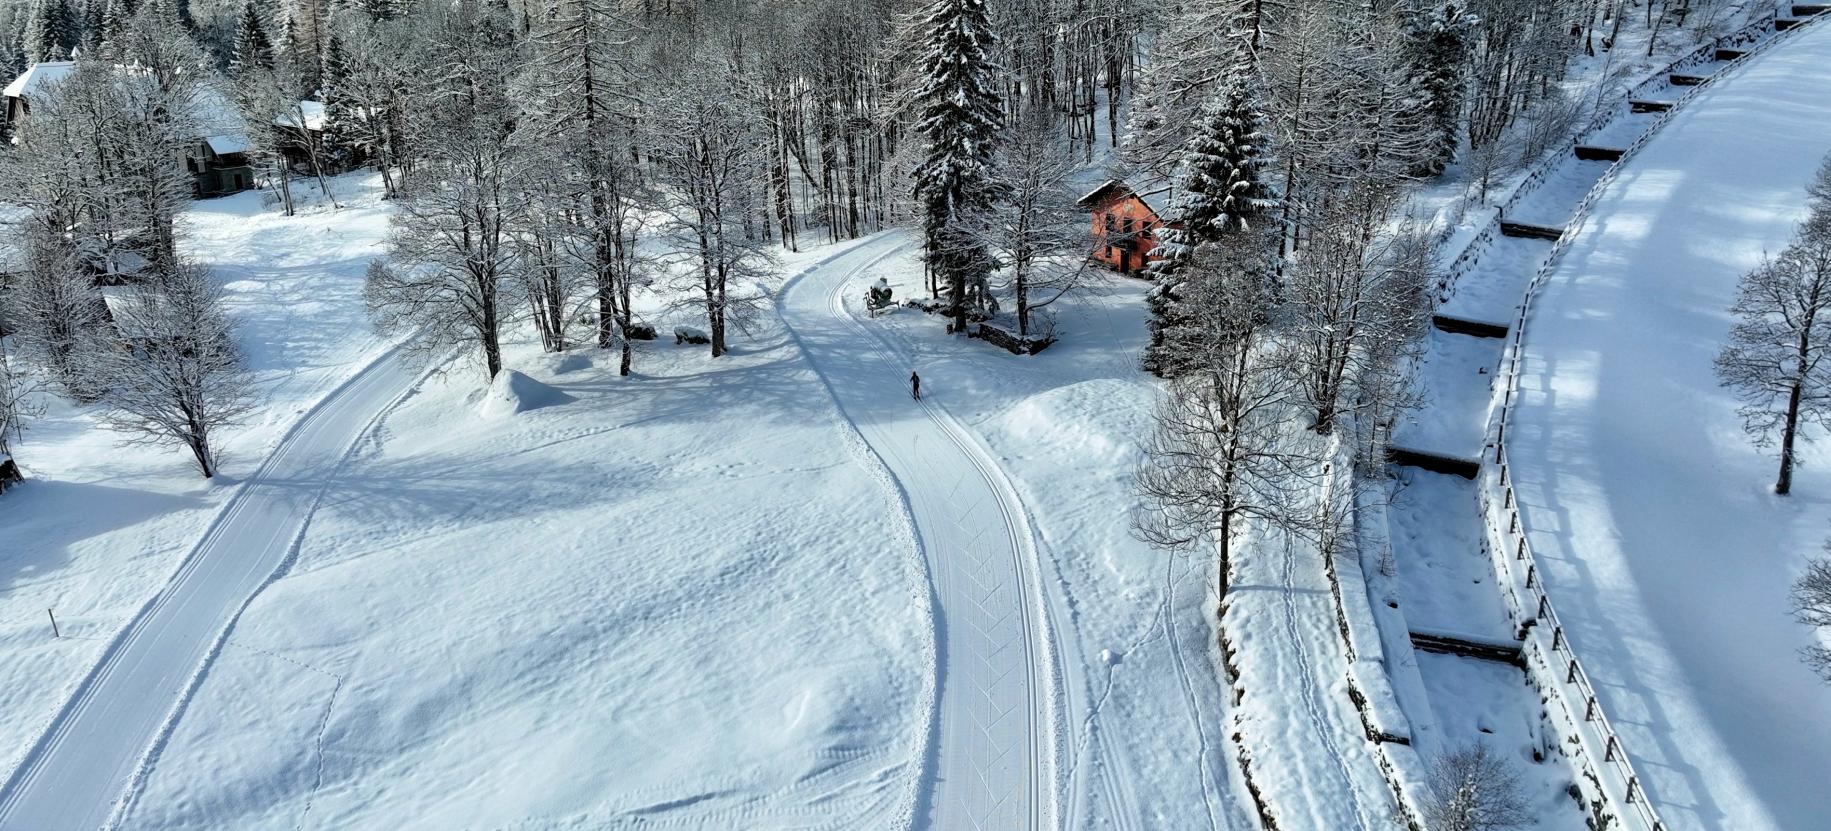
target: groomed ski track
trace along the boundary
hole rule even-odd
[[[912,243],[894,231],[815,265],[792,280],[778,300],[782,316],[833,395],[843,415],[890,471],[913,519],[932,588],[936,634],[936,710],[915,809],[914,827],[940,829],[1038,829],[1055,827],[1061,816],[1057,783],[1061,678],[1034,545],[1020,502],[998,465],[932,395],[915,402],[909,396],[909,362],[899,357],[883,335],[859,323],[845,307],[845,288],[860,272]]]
[[[388,352],[341,385],[295,426],[223,509],[168,582],[119,633],[0,790],[0,829],[11,831],[86,831],[107,826],[177,718],[234,622],[254,596],[287,566],[330,478],[374,421],[411,388],[417,374],[397,350]]]

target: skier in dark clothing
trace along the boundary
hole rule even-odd
[[[920,396],[920,380],[919,376],[916,372],[912,371],[910,378],[912,393],[912,398],[919,400]]]

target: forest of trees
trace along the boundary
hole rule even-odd
[[[365,295],[379,326],[419,331],[413,346],[432,354],[465,347],[495,376],[506,326],[529,324],[549,351],[586,343],[621,352],[621,372],[632,372],[633,297],[652,287],[703,317],[716,358],[760,301],[751,285],[771,268],[772,252],[902,226],[921,227],[929,277],[955,332],[1011,303],[1019,332],[1075,279],[1086,243],[1068,184],[1081,166],[1174,185],[1176,231],[1159,251],[1147,367],[1168,378],[1186,413],[1219,420],[1221,447],[1182,447],[1201,431],[1159,437],[1160,450],[1242,459],[1243,406],[1282,419],[1290,406],[1321,435],[1376,423],[1403,399],[1394,371],[1423,320],[1428,244],[1402,215],[1407,184],[1460,163],[1465,181],[1482,182],[1526,160],[1520,138],[1576,109],[1558,85],[1571,57],[1611,47],[1624,29],[1708,28],[1729,5],[1723,0],[1197,0],[1168,5],[1120,0],[16,0],[0,3],[0,68],[12,73],[39,61],[74,60],[74,68],[0,153],[0,189],[30,211],[19,236],[29,268],[13,299],[29,364],[79,399],[104,401],[125,382],[98,378],[92,300],[74,275],[189,291],[196,270],[173,219],[190,195],[179,159],[211,120],[232,109],[285,214],[295,210],[295,177],[328,210],[338,206],[329,172],[371,166],[397,205],[387,256],[370,269]],[[1226,476],[1189,521],[1247,513],[1252,476]],[[193,449],[209,473],[207,433],[239,409],[200,407],[193,426],[165,432]],[[208,350],[189,344],[145,351],[185,358]],[[217,376],[241,371],[229,353],[211,362]],[[319,105],[327,129],[308,131]]]

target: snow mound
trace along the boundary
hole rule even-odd
[[[1047,451],[1046,455],[1063,463],[1129,476],[1138,455],[1138,440],[1149,433],[1152,402],[1148,387],[1113,379],[1095,379],[1057,387],[1025,398],[999,418],[999,426],[1010,435],[1024,437],[1030,446]]]
[[[534,379],[517,370],[503,369],[494,379],[477,405],[478,414],[486,418],[503,418],[527,411],[569,403],[575,400],[572,396],[556,388]]]

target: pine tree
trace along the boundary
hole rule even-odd
[[[925,247],[930,268],[949,287],[952,332],[965,332],[968,288],[983,284],[994,265],[986,243],[971,231],[973,216],[996,203],[999,191],[990,167],[1002,132],[1001,104],[991,51],[996,41],[982,0],[935,0],[917,17],[918,30],[923,33],[923,50],[917,65],[919,84],[914,97],[921,111],[916,129],[925,141],[925,156],[914,172],[915,192],[924,213]]]
[[[1426,6],[1412,5],[1405,9],[1405,51],[1416,88],[1416,99],[1412,108],[1427,115],[1431,134],[1431,148],[1416,174],[1437,175],[1454,159],[1458,148],[1463,105],[1466,66],[1475,34],[1475,17],[1468,13],[1462,0],[1443,0]]]
[[[30,62],[36,62],[68,59],[80,41],[79,18],[67,0],[39,0],[28,19],[25,35],[26,56]]]
[[[1173,203],[1152,255],[1157,258],[1149,267],[1159,283],[1149,296],[1151,337],[1142,362],[1145,370],[1161,375],[1173,375],[1188,349],[1182,333],[1189,316],[1180,308],[1187,266],[1203,249],[1236,235],[1244,236],[1265,221],[1275,202],[1259,174],[1268,139],[1261,129],[1264,118],[1255,90],[1250,61],[1240,60],[1215,98],[1205,103],[1184,146],[1177,170]]]
[[[112,63],[120,61],[122,48],[126,42],[128,23],[133,16],[134,8],[131,0],[107,0],[102,17],[101,30],[98,36],[98,43],[102,59],[106,62]]]
[[[266,34],[253,0],[246,0],[239,23],[230,64],[232,70],[238,75],[254,69],[272,69],[274,62],[274,56],[271,43]]]

